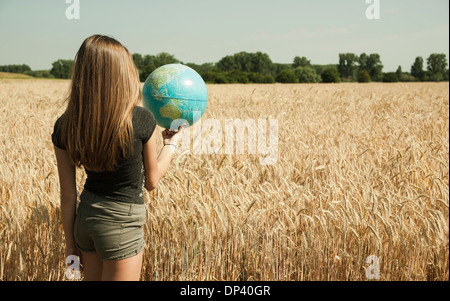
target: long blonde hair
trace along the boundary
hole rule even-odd
[[[83,166],[88,170],[95,172],[113,171],[117,168],[120,161],[132,153],[134,139],[132,123],[132,112],[134,107],[139,104],[142,98],[138,71],[129,52],[121,43],[110,37],[99,35],[93,35],[85,40],[78,51],[74,61],[67,108],[62,119],[62,140],[74,165]]]

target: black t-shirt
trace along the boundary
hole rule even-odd
[[[111,172],[93,172],[86,169],[87,179],[83,188],[97,195],[113,200],[121,201],[129,203],[136,203],[140,204],[144,203],[144,188],[145,178],[142,152],[143,146],[151,137],[156,127],[156,122],[152,113],[148,110],[137,105],[133,110],[132,122],[134,135],[133,155],[121,161],[117,169]],[[53,143],[57,148],[66,149],[61,140],[61,134],[60,117],[55,123],[52,138]]]

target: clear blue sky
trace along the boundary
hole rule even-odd
[[[216,62],[226,55],[230,55],[240,51],[254,52],[259,51],[268,53],[274,63],[291,63],[295,56],[305,56],[315,64],[338,64],[338,54],[343,52],[362,53],[380,53],[384,67],[383,71],[395,71],[400,64],[404,71],[409,71],[416,56],[421,56],[425,59],[432,53],[445,53],[448,60],[449,50],[449,0],[380,0],[380,20],[368,20],[365,13],[368,6],[364,0],[157,0],[80,0],[80,20],[69,20],[65,17],[68,5],[64,0],[0,0],[0,65],[13,64],[27,64],[34,70],[51,68],[51,63],[59,59],[73,59],[83,40],[90,35],[99,33],[112,36],[124,44],[132,53],[155,54],[163,51],[175,55],[180,61],[197,63]]]

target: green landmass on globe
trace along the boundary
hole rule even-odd
[[[181,112],[175,104],[174,106],[171,102],[160,109],[159,111],[162,117],[167,118],[169,118],[173,120],[179,119],[181,116]]]

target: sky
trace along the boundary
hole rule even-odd
[[[104,34],[115,38],[127,47],[131,53],[156,55],[161,52],[168,52],[184,63],[197,63],[218,62],[222,57],[242,51],[267,53],[274,63],[292,63],[294,56],[305,56],[314,64],[338,64],[340,53],[379,53],[386,72],[395,71],[399,65],[407,72],[418,55],[425,59],[432,53],[445,53],[449,59],[449,0],[241,0],[79,0],[79,19],[67,19],[66,10],[73,13],[72,6],[76,0],[0,0],[0,65],[17,64],[27,64],[34,70],[51,69],[52,63],[59,59],[73,59],[83,40],[93,34]],[[368,19],[365,12],[379,2],[379,19]]]

